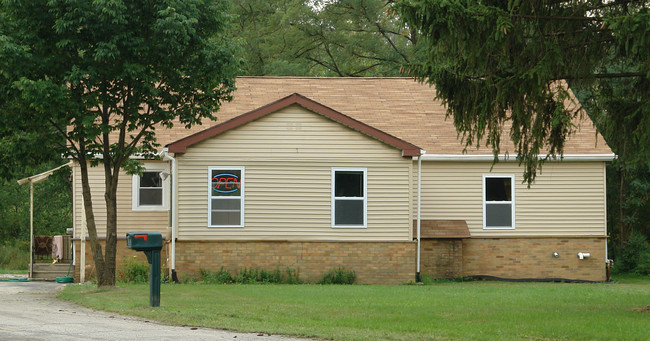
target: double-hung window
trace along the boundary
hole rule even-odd
[[[486,229],[515,229],[514,183],[514,175],[483,175],[483,227]]]
[[[208,173],[209,173],[208,224],[209,227],[243,227],[244,217],[244,167],[210,167]]]
[[[148,165],[141,175],[133,175],[132,180],[132,209],[135,211],[154,211],[167,209],[167,185],[166,177],[170,174],[164,170],[164,167],[155,165]]]
[[[367,170],[364,168],[332,168],[332,227],[357,228],[365,228],[367,225]]]

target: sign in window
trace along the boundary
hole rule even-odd
[[[243,226],[243,180],[244,168],[210,168],[209,174],[210,174],[209,226],[214,227],[239,227]]]

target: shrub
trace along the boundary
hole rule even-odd
[[[29,261],[29,241],[8,240],[0,245],[0,268],[6,270],[27,270]]]
[[[616,259],[615,268],[616,273],[627,273],[650,274],[650,245],[642,234],[638,233],[632,233],[628,241],[624,243],[624,245],[620,253],[620,256]]]
[[[207,284],[222,284],[233,283],[234,279],[230,273],[222,267],[217,273],[211,273],[204,269],[200,269],[199,273],[200,281]]]
[[[300,284],[305,283],[298,277],[300,277],[299,273],[299,269],[295,270],[292,269],[287,267],[285,271],[285,276],[283,280],[284,285],[285,284]]]
[[[259,271],[255,268],[245,268],[241,270],[240,270],[238,275],[235,278],[235,282],[243,284],[253,284],[257,283],[257,280]]]
[[[325,274],[318,284],[353,284],[356,279],[356,273],[352,270],[346,270],[345,268],[339,267],[339,268],[331,270]]]
[[[133,258],[126,259],[118,271],[117,278],[118,282],[133,283],[147,283],[149,279],[149,273],[150,267],[147,263],[138,261],[136,256],[133,256]]]
[[[278,268],[272,271],[262,270],[255,268],[244,268],[238,271],[237,275],[233,276],[230,272],[222,267],[218,272],[212,273],[204,269],[200,269],[199,274],[200,281],[207,284],[229,284],[233,283],[244,284],[299,284],[304,282],[299,277],[299,271],[287,268],[284,273]]]
[[[639,261],[636,268],[636,273],[644,275],[650,275],[650,246],[646,246],[645,252],[641,253],[639,257]]]

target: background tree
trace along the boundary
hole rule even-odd
[[[301,43],[300,31],[290,24],[292,17],[310,9],[300,0],[270,0],[266,1],[248,0],[242,0],[233,5],[233,12],[236,18],[235,23],[236,29],[232,31],[232,35],[241,42],[244,47],[242,51],[244,62],[242,73],[249,76],[275,75],[292,76],[305,76],[311,74],[312,65],[305,59],[298,58],[295,51]]]
[[[409,62],[415,53],[416,32],[407,30],[393,15],[393,11],[390,6],[391,1],[379,0],[347,0],[325,1],[283,0],[262,1],[244,0],[238,2],[234,7],[234,12],[237,16],[238,30],[235,35],[244,42],[246,48],[244,54],[246,62],[244,69],[246,75],[325,76],[398,76],[402,65]]]
[[[648,100],[650,78],[650,11],[648,2],[631,0],[507,1],[490,0],[470,1],[402,0],[395,7],[410,28],[420,33],[419,43],[426,57],[408,65],[409,72],[421,81],[435,85],[438,97],[445,101],[456,126],[468,145],[487,144],[497,155],[504,125],[511,124],[509,136],[515,143],[519,159],[526,167],[526,180],[532,181],[541,162],[551,154],[562,154],[565,139],[574,131],[572,121],[581,111],[567,108],[562,104],[569,96],[566,87],[558,85],[565,80],[589,108],[588,113],[619,158],[614,164],[618,184],[615,197],[620,204],[615,215],[618,219],[615,230],[620,236],[620,245],[626,240],[632,221],[648,215],[647,179],[650,162],[650,104]],[[650,233],[647,223],[639,223],[635,227],[646,234]]]
[[[134,154],[151,155],[158,147],[154,133],[156,127],[169,127],[176,123],[188,126],[200,123],[202,118],[212,118],[222,101],[230,99],[238,63],[234,57],[232,44],[222,35],[228,27],[227,5],[224,1],[132,1],[109,0],[90,1],[80,0],[54,0],[46,2],[3,0],[0,15],[3,24],[0,33],[0,72],[3,102],[0,106],[3,115],[18,115],[54,143],[58,150],[79,163],[84,204],[92,252],[99,286],[115,285],[116,225],[117,221],[116,194],[120,168],[136,173],[140,167],[129,158]],[[103,165],[106,189],[104,195],[107,212],[106,240],[104,253],[98,239],[88,178],[88,167],[99,163]]]
[[[573,86],[591,87],[597,79],[632,78],[647,81],[650,70],[650,59],[645,51],[650,50],[650,41],[647,37],[650,17],[645,1],[619,1],[603,2],[599,0],[583,1],[461,1],[405,0],[398,3],[397,8],[409,27],[420,32],[420,43],[426,51],[426,58],[409,65],[409,72],[421,81],[435,85],[438,97],[445,101],[457,127],[462,133],[468,145],[486,143],[498,154],[502,128],[506,122],[512,124],[509,135],[516,145],[519,160],[526,165],[526,180],[533,180],[540,156],[562,153],[564,142],[573,130],[572,120],[581,111],[564,107],[563,102],[570,97],[565,86],[559,86],[559,81],[568,80]],[[614,61],[628,60],[631,67],[620,70],[604,68]]]
[[[619,255],[628,247],[639,249],[638,245],[626,245],[634,234],[643,239],[650,237],[650,228],[647,223],[650,219],[650,171],[647,148],[647,135],[650,131],[647,119],[650,115],[648,103],[649,85],[648,79],[623,78],[625,79],[601,79],[588,91],[579,91],[578,95],[590,115],[608,143],[617,154],[617,159],[608,164],[607,170],[608,184],[608,226],[613,242],[612,254]],[[611,64],[610,69],[617,66]]]

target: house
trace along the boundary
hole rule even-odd
[[[490,276],[509,279],[561,279],[599,281],[605,280],[606,245],[606,207],[605,164],[615,156],[586,116],[575,122],[579,130],[567,141],[563,161],[547,161],[532,187],[522,183],[523,168],[507,157],[493,166],[492,150],[470,148],[465,151],[451,120],[445,120],[446,108],[434,98],[434,90],[409,78],[342,78],[240,77],[233,101],[222,106],[216,122],[208,121],[202,126],[156,130],[158,141],[163,147],[160,161],[144,161],[146,171],[140,176],[122,176],[118,193],[118,237],[130,231],[161,231],[167,241],[162,264],[180,274],[195,274],[201,269],[216,271],[223,268],[235,271],[249,267],[265,269],[299,269],[301,278],[315,282],[328,270],[341,266],[355,271],[359,283],[404,283],[415,279],[416,272],[439,278],[466,276]],[[81,259],[83,225],[79,166],[73,170],[75,258]],[[102,168],[89,169],[98,226],[104,225]],[[118,258],[132,255],[120,239]],[[504,143],[501,151],[513,154],[513,146]],[[91,261],[89,247],[85,251]]]

